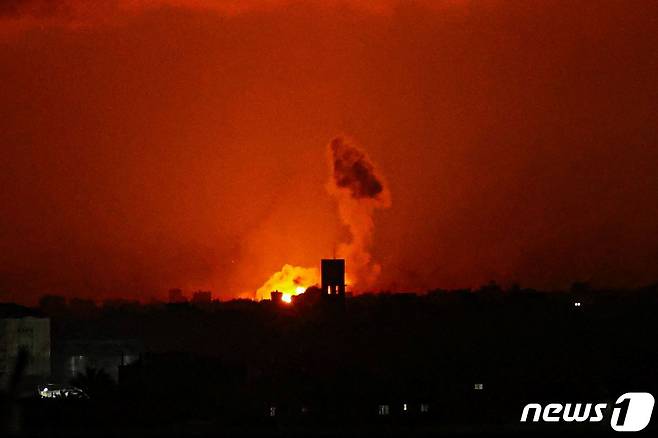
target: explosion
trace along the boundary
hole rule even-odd
[[[317,268],[307,268],[286,264],[280,271],[275,273],[257,290],[257,299],[264,299],[269,298],[272,291],[277,291],[282,292],[282,300],[289,303],[292,301],[292,296],[301,294],[309,287],[318,284],[320,276]]]
[[[377,174],[374,166],[364,152],[343,137],[337,137],[330,142],[328,147],[330,174],[330,179],[326,187],[329,194],[337,200],[340,220],[347,226],[351,237],[350,241],[342,243],[337,248],[337,257],[346,259],[348,284],[354,285],[362,289],[372,285],[381,271],[381,266],[373,261],[369,251],[374,226],[373,214],[376,209],[387,208],[391,205],[390,193],[384,184],[381,176]],[[317,268],[307,268],[286,264],[280,271],[272,275],[257,291],[257,299],[269,298],[271,292],[277,290],[283,293],[282,300],[288,303],[292,301],[292,296],[301,294],[309,287],[318,284],[320,276]]]

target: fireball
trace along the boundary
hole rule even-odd
[[[280,271],[273,274],[257,291],[257,299],[265,299],[269,298],[272,291],[278,291],[282,292],[282,300],[287,303],[291,303],[293,296],[304,293],[308,287],[318,284],[319,280],[319,272],[317,268],[307,268],[285,264]]]

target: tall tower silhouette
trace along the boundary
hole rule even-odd
[[[345,259],[321,259],[321,279],[322,295],[329,297],[344,298],[345,294]]]

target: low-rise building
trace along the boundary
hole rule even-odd
[[[5,388],[15,371],[21,351],[25,352],[25,365],[17,383],[20,388],[27,387],[47,381],[51,372],[51,354],[50,319],[29,308],[13,304],[0,304],[0,388]]]

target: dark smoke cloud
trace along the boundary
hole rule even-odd
[[[205,13],[210,12],[230,17],[250,12],[271,11],[300,3],[293,0],[267,0],[255,1],[233,0],[105,0],[95,2],[87,0],[0,0],[0,19],[13,20],[28,19],[31,26],[58,25],[74,25],[74,27],[85,27],[96,24],[109,22],[123,15],[153,11],[160,9],[174,9],[196,11]],[[354,11],[375,14],[391,14],[399,0],[383,0],[376,2],[366,2],[347,0],[325,0],[321,2],[314,2],[313,7],[320,9],[345,8]]]
[[[372,286],[381,272],[381,266],[373,260],[370,250],[373,239],[374,225],[373,217],[375,210],[389,207],[391,203],[390,193],[372,163],[363,151],[345,138],[336,137],[329,144],[329,154],[331,177],[327,188],[329,192],[338,202],[339,215],[341,222],[347,226],[351,237],[349,242],[342,243],[338,248],[338,255],[347,260],[349,281],[353,291],[362,291]]]
[[[50,0],[2,0],[0,3],[0,17],[11,18],[17,18],[23,16],[28,16],[38,18],[44,18],[62,15],[68,15],[71,11],[71,6],[69,2]]]
[[[372,164],[368,161],[363,153],[353,146],[345,142],[344,138],[338,137],[331,141],[330,146],[332,154],[333,172],[333,176],[337,187],[348,189],[352,197],[356,199],[371,198],[377,198],[383,191],[383,186],[381,182],[375,174]]]

